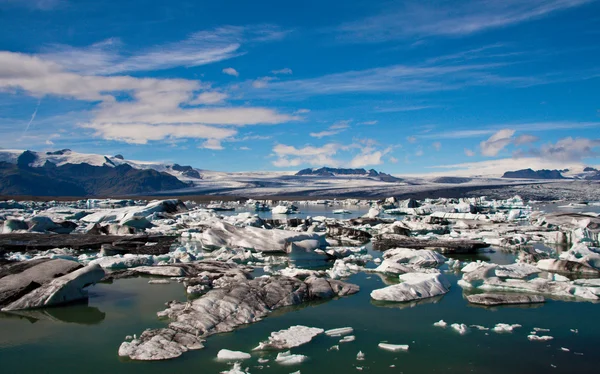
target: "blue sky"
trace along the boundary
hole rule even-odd
[[[494,170],[600,164],[600,0],[388,1],[305,1],[294,4],[277,1],[151,1],[0,0],[0,148],[41,150],[69,148],[84,153],[123,154],[127,159],[171,161],[206,169],[229,171],[266,170],[295,170],[307,167],[329,166],[374,168],[396,174],[440,173],[447,174],[482,174]]]

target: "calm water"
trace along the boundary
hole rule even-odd
[[[345,219],[349,219],[363,216],[369,211],[369,207],[353,205],[329,207],[325,205],[298,205],[298,212],[291,214],[274,214],[270,211],[260,211],[256,212],[254,208],[246,207],[236,207],[235,211],[228,211],[218,212],[218,214],[227,215],[233,215],[245,212],[250,212],[254,214],[258,214],[260,218],[267,219],[306,218],[308,216],[324,216],[330,218]],[[333,211],[343,209],[345,209],[351,213],[339,214],[334,214]],[[383,214],[382,217],[387,218],[398,218],[402,216],[393,216]]]
[[[354,296],[277,311],[262,321],[231,333],[208,337],[205,349],[184,354],[181,358],[163,362],[132,362],[118,358],[117,349],[127,334],[140,334],[145,328],[163,326],[166,322],[157,320],[155,312],[164,309],[164,302],[175,299],[185,300],[183,285],[175,283],[167,285],[149,285],[146,278],[125,279],[92,287],[88,306],[81,305],[47,310],[47,314],[22,318],[4,316],[0,318],[0,359],[3,373],[63,373],[67,372],[106,373],[177,373],[182,372],[215,373],[228,369],[229,365],[215,361],[216,353],[223,348],[248,352],[272,332],[299,324],[327,329],[348,326],[355,328],[356,342],[340,344],[340,351],[326,351],[339,340],[321,335],[308,344],[291,351],[309,356],[309,360],[301,364],[287,367],[271,362],[262,369],[257,368],[259,357],[274,358],[276,353],[253,354],[252,359],[245,362],[252,373],[290,373],[300,369],[303,373],[335,373],[356,372],[357,365],[372,373],[464,373],[468,372],[491,373],[597,373],[600,360],[596,353],[600,338],[600,326],[597,321],[600,304],[549,300],[545,305],[533,307],[501,307],[493,309],[469,306],[456,282],[458,276],[447,274],[453,285],[451,292],[441,297],[418,303],[373,303],[368,295],[372,290],[386,285],[378,275],[360,273],[347,280],[361,286],[361,291]],[[463,336],[449,329],[435,328],[432,323],[441,319],[453,323],[477,324],[492,327],[497,323],[518,323],[524,326],[512,333],[500,334],[475,330]],[[549,328],[554,340],[549,342],[529,342],[526,337],[533,327]],[[410,344],[409,352],[387,352],[378,348],[377,344],[384,341],[396,344]],[[498,252],[479,255],[478,259],[489,259],[498,263],[512,263],[513,256]],[[356,354],[360,350],[366,354],[366,361],[356,361]],[[561,351],[561,347],[569,348],[570,352]],[[577,335],[569,329],[580,329]]]

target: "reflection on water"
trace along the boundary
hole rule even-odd
[[[438,296],[420,300],[416,300],[404,302],[393,302],[385,301],[371,300],[371,304],[374,306],[384,308],[390,308],[401,309],[412,308],[428,304],[436,304],[443,299],[444,295]]]
[[[101,323],[105,319],[106,314],[96,307],[91,307],[87,305],[75,305],[67,306],[17,311],[5,312],[0,312],[0,319],[7,319],[12,318],[23,319],[33,323],[41,321],[71,323],[89,325]]]

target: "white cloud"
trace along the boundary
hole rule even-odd
[[[333,130],[345,129],[349,128],[351,120],[342,120],[336,122],[332,125],[329,128]]]
[[[352,121],[350,120],[340,120],[342,121],[338,121],[329,127],[328,130],[323,131],[319,132],[311,132],[309,135],[312,137],[321,138],[323,137],[336,135],[346,130],[350,125],[348,124]]]
[[[533,157],[521,158],[517,160],[513,158],[507,158],[457,164],[441,165],[427,167],[427,169],[439,169],[439,171],[433,171],[429,173],[421,173],[425,175],[438,176],[442,175],[463,176],[479,176],[500,177],[507,171],[511,171],[530,168],[534,170],[545,169],[581,169],[582,165],[572,162],[565,162],[549,159]]]
[[[442,147],[442,146],[441,142],[433,142],[432,145],[433,148],[437,150],[435,151],[440,151]]]
[[[423,148],[418,148],[416,152],[415,151],[415,156],[420,157],[424,155],[424,153],[422,149]]]
[[[543,17],[554,12],[592,2],[594,0],[532,0],[524,1],[520,0],[456,1],[445,1],[441,0],[428,2],[414,0],[395,3],[390,7],[386,7],[381,14],[369,17],[362,20],[343,24],[336,29],[339,38],[344,41],[351,42],[381,42],[393,40],[413,38],[417,36],[434,36],[438,35],[453,36],[467,35],[489,29],[503,27]]]
[[[389,159],[389,163],[390,162],[394,164],[398,163],[399,161],[398,159],[394,157],[390,157]]]
[[[372,151],[368,148],[365,148],[361,153],[353,158],[350,162],[350,166],[354,168],[360,168],[368,166],[373,166],[383,164],[382,157],[391,151],[391,147],[381,151]]]
[[[203,92],[197,95],[194,99],[189,102],[190,105],[210,105],[219,104],[223,102],[228,96],[227,94],[219,92],[212,92],[206,91],[208,92]]]
[[[218,139],[207,139],[205,142],[204,141],[200,147],[201,148],[202,148],[214,150],[222,150],[224,149],[222,145],[221,146],[221,141]]]
[[[242,146],[238,148],[238,150],[249,151],[252,149],[246,146]]]
[[[409,143],[414,144],[417,140],[418,139],[414,136],[408,136],[406,139]]]
[[[284,69],[277,70],[273,70],[272,73],[276,75],[282,74],[283,75],[289,75],[293,74],[293,73],[292,69],[288,68],[282,68]]]
[[[473,151],[469,149],[465,148],[464,151],[465,155],[469,157],[472,157],[476,155],[477,154]]]
[[[222,71],[223,73],[228,75],[237,77],[239,76],[239,72],[235,69],[230,67],[228,68],[224,68]]]
[[[372,120],[370,121],[366,121],[358,123],[358,125],[375,125],[379,122],[376,120]]]
[[[199,82],[181,79],[136,78],[128,76],[92,76],[66,72],[57,63],[44,60],[36,56],[7,52],[0,52],[0,91],[14,92],[19,91],[38,98],[48,95],[91,102],[97,102],[91,112],[92,116],[90,120],[80,124],[81,127],[95,130],[95,134],[106,139],[137,143],[170,138],[184,138],[219,139],[234,136],[238,131],[218,126],[238,126],[282,123],[299,117],[278,113],[272,109],[256,107],[215,107],[207,108],[189,107],[209,98],[215,99],[214,92],[204,96],[198,93],[203,87]],[[129,100],[118,100],[121,95],[127,95]]]
[[[497,132],[485,141],[483,141],[479,144],[482,155],[490,157],[491,156],[495,156],[507,146],[513,142],[513,136],[516,130],[510,129],[504,129]]]
[[[277,78],[269,77],[262,77],[252,81],[252,87],[259,89],[262,89],[267,87],[269,82]]]
[[[95,135],[107,140],[113,140],[122,141],[135,144],[145,144],[149,141],[156,141],[176,138],[224,139],[235,135],[237,131],[229,128],[213,127],[200,124],[182,125],[168,124],[170,125],[153,125],[141,123],[113,124],[105,123],[103,124],[85,124],[81,127],[95,130]]]
[[[342,132],[344,130],[324,130],[326,131],[316,132],[311,132],[309,135],[312,137],[319,138],[336,135]]]
[[[578,162],[584,160],[582,159],[600,157],[600,139],[574,138],[568,137],[559,140],[555,143],[547,143],[538,148],[534,148],[527,151],[518,151],[512,156],[517,158],[531,156],[558,162]]]
[[[526,134],[524,134],[519,136],[514,139],[514,144],[517,145],[521,145],[531,143],[533,143],[539,140],[539,138],[535,136]]]
[[[310,112],[310,110],[308,109],[302,108],[304,109],[299,109],[295,112],[293,113],[296,114],[305,114]]]
[[[338,143],[328,143],[320,147],[308,146],[298,148],[288,145],[278,144],[273,148],[273,152],[277,159],[272,162],[274,166],[281,167],[294,167],[302,165],[340,167],[345,166],[357,168],[373,165],[379,165],[383,163],[382,157],[392,151],[392,146],[382,150],[375,149],[375,141],[368,139],[357,139],[355,143],[347,145],[343,145]],[[353,155],[349,161],[343,161],[335,157],[341,152],[349,152],[359,150],[358,154]]]
[[[340,162],[332,158],[339,150],[345,147],[335,143],[328,143],[321,147],[307,146],[300,148],[292,146],[280,144],[276,145],[273,149],[274,154],[278,157],[277,160],[273,161],[273,165],[279,167],[287,167],[298,166],[302,164],[307,164],[317,166],[339,166]]]

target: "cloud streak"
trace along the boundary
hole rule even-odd
[[[334,30],[339,40],[352,43],[373,43],[407,39],[417,37],[444,36],[458,37],[485,31],[491,29],[505,27],[541,18],[562,10],[581,6],[594,0],[498,0],[476,1],[461,0],[455,1],[436,0],[429,2],[424,2],[416,0],[410,0],[388,6],[379,14],[357,21],[342,24]]]
[[[214,29],[195,32],[183,40],[136,50],[126,44],[118,38],[110,38],[85,47],[78,48],[66,45],[56,44],[48,46],[40,56],[45,60],[54,61],[68,71],[84,74],[106,75],[145,71],[163,70],[181,66],[194,67],[231,59],[246,54],[241,49],[244,44],[248,44],[281,40],[288,32],[274,25],[258,25],[256,26],[225,26]]]

